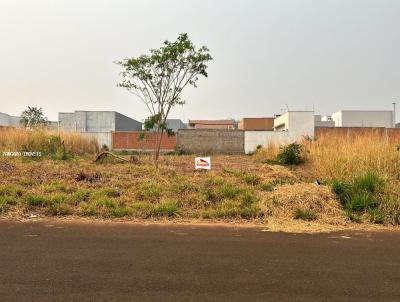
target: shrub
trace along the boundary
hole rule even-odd
[[[277,162],[284,165],[297,165],[303,162],[304,160],[302,156],[303,150],[303,146],[297,143],[293,143],[288,145],[287,146],[281,147],[279,154],[277,156]]]
[[[353,186],[355,190],[360,191],[367,192],[373,194],[377,193],[381,193],[384,191],[386,184],[386,180],[375,172],[371,171],[370,171],[355,178],[353,182]]]
[[[332,183],[332,189],[340,201],[342,205],[343,206],[347,205],[346,204],[350,199],[350,197],[351,185],[348,184],[344,182],[336,180],[335,179]]]
[[[299,219],[307,221],[313,221],[317,219],[317,216],[315,212],[311,210],[305,209],[299,209],[299,208],[294,211],[294,217],[295,219]]]
[[[355,214],[369,212],[374,214],[371,219],[378,221],[382,221],[386,217],[377,215],[377,209],[381,206],[382,195],[386,186],[386,180],[374,171],[370,171],[357,176],[350,182],[345,182],[336,180],[332,182],[332,187],[333,191],[341,202],[342,206],[348,211],[348,215],[351,221],[357,222],[361,220],[361,216]]]
[[[346,208],[355,212],[361,212],[376,209],[378,205],[378,202],[371,193],[363,191],[358,191],[354,193],[353,194],[350,199],[345,205]]]

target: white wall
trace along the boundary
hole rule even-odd
[[[332,114],[332,118],[335,123],[335,127],[379,127],[392,128],[394,124],[393,121],[393,111],[340,111]]]
[[[270,144],[274,144],[281,145],[288,144],[296,141],[300,139],[300,138],[293,135],[289,132],[283,131],[245,131],[244,137],[245,141],[244,145],[246,154],[250,154],[256,151],[258,145],[262,145],[260,146],[265,147]]]
[[[287,131],[289,126],[289,112],[286,112],[286,113],[274,119],[274,126],[275,130],[280,131]]]
[[[263,147],[272,144],[282,145],[300,141],[303,137],[308,136],[313,137],[315,129],[315,121],[314,112],[310,111],[290,111],[275,119],[274,123],[274,127],[280,126],[277,131],[245,131],[245,153],[248,154],[253,153],[260,144]]]

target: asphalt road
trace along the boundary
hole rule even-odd
[[[262,232],[262,229],[252,228],[158,225],[149,226],[117,223],[90,223],[38,222],[20,223],[0,220],[0,301],[400,301],[400,233],[337,233],[312,235]]]

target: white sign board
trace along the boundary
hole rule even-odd
[[[195,168],[198,169],[203,169],[210,170],[211,168],[211,158],[209,157],[196,157],[195,160]]]

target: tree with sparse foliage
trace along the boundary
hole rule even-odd
[[[156,166],[159,158],[161,143],[164,132],[168,132],[166,125],[167,118],[174,106],[186,104],[182,97],[182,91],[187,85],[197,87],[197,82],[201,76],[207,77],[207,63],[212,60],[208,47],[203,46],[197,49],[189,38],[187,34],[180,34],[175,42],[165,41],[160,49],[151,49],[149,54],[131,58],[127,58],[116,63],[122,67],[121,80],[117,86],[125,88],[144,102],[148,109],[151,115],[149,119],[156,132],[156,140],[154,148],[154,161]]]
[[[48,122],[42,110],[42,108],[28,106],[28,107],[29,108],[22,112],[21,117],[20,123],[25,127],[28,128],[33,128],[41,126],[46,126]]]

